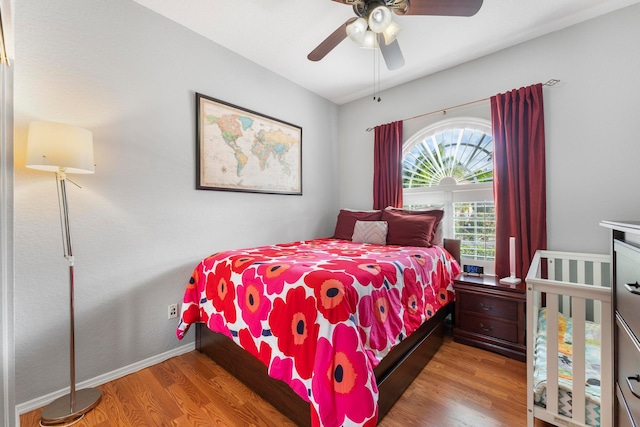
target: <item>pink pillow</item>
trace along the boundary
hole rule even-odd
[[[426,217],[432,217],[435,219],[432,234],[429,240],[429,246],[436,245],[443,245],[442,231],[441,222],[444,215],[444,210],[440,209],[420,210],[410,210],[391,207],[386,207],[385,212],[391,211],[390,212],[398,214],[411,216],[416,215]]]
[[[386,238],[388,230],[388,224],[383,221],[356,221],[353,235],[352,237],[352,241],[358,243],[367,243],[381,245],[386,245]]]
[[[333,237],[337,239],[351,240],[353,235],[356,221],[379,221],[382,213],[380,210],[368,211],[359,211],[343,209],[338,213],[337,222]]]
[[[413,246],[432,247],[432,238],[435,221],[434,216],[411,215],[407,215],[388,210],[385,210],[382,215],[382,220],[387,221],[388,225],[387,244],[390,245]]]

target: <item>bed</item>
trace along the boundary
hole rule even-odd
[[[613,395],[612,334],[612,302],[610,282],[610,257],[606,255],[588,254],[548,251],[537,251],[525,280],[527,287],[527,342],[528,426],[533,427],[535,418],[557,425],[576,426],[609,427],[613,425],[612,402]]]
[[[416,233],[426,238],[422,246],[397,245],[400,230],[388,214],[380,221],[384,212],[377,211],[377,217],[355,221],[347,227],[345,236],[340,231],[340,214],[334,237],[218,253],[204,259],[198,264],[186,289],[177,334],[181,339],[192,324],[196,325],[196,347],[274,406],[298,425],[345,426],[373,426],[389,409],[441,345],[445,319],[453,310],[453,279],[460,271],[458,260],[444,247],[430,244],[435,237],[434,220],[429,227],[414,229],[407,237],[413,239]],[[386,223],[385,245],[370,236],[362,239],[357,234],[357,222]],[[459,241],[447,241],[446,245],[459,257]],[[412,226],[426,218],[409,218]],[[369,233],[374,224],[366,224]]]

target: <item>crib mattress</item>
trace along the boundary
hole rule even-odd
[[[587,321],[585,325],[585,374],[586,381],[585,388],[586,424],[595,427],[600,427],[600,348],[601,344],[600,325],[592,322]],[[572,349],[572,319],[558,312],[558,384],[559,388],[558,399],[558,413],[568,417],[572,417],[572,362],[573,358]],[[534,354],[534,400],[535,404],[546,408],[547,374],[546,370],[547,350],[547,324],[546,309],[541,309],[539,313],[538,322],[538,331]]]

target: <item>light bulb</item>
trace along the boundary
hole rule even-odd
[[[363,43],[367,29],[367,23],[364,18],[360,17],[346,27],[346,31],[349,38],[360,46]]]
[[[382,33],[385,29],[392,21],[391,12],[386,6],[380,5],[373,9],[369,15],[368,22],[369,27],[372,31],[376,33]]]
[[[369,49],[373,49],[377,47],[379,47],[378,46],[375,33],[374,33],[370,30],[365,33],[363,42],[360,46],[360,47]]]
[[[385,44],[388,45],[395,41],[402,29],[398,24],[393,21],[391,21],[389,25],[384,29],[383,33],[385,41]]]

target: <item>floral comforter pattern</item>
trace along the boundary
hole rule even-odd
[[[311,404],[312,424],[316,426],[374,426],[377,421],[377,404],[378,392],[373,370],[391,349],[454,298],[452,280],[460,271],[460,267],[450,254],[440,247],[427,248],[371,245],[333,239],[314,240],[217,253],[203,260],[195,269],[185,292],[177,335],[180,340],[194,322],[204,322],[211,330],[225,334],[264,363],[270,375],[285,382],[301,397]]]

